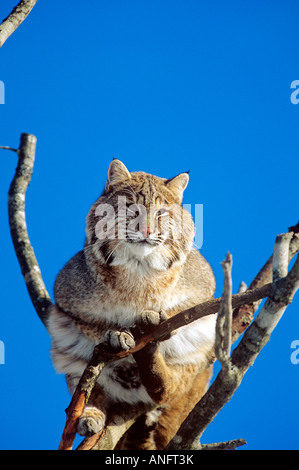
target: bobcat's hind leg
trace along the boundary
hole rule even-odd
[[[89,436],[93,434],[97,434],[103,430],[106,422],[106,407],[104,391],[100,385],[96,384],[95,385],[88,402],[84,409],[82,414],[78,422],[77,427],[77,431],[79,435],[84,436]],[[69,390],[72,395],[75,391],[79,379],[69,375],[66,377]]]
[[[81,436],[88,436],[100,433],[104,428],[106,420],[106,416],[104,412],[93,406],[86,405],[77,425],[77,433]]]
[[[154,431],[156,424],[156,420],[151,420],[151,415],[155,410],[143,414],[137,418],[135,422],[125,434],[122,438],[118,443],[115,449],[118,450],[155,450],[156,448],[154,440]]]
[[[84,409],[77,426],[77,431],[79,435],[83,436],[87,436],[101,432],[104,428],[106,423],[107,416],[105,395],[103,388],[99,384],[95,384],[92,392],[87,404]]]
[[[87,405],[86,405],[78,423],[77,430],[78,434],[82,436],[87,436],[101,432],[104,428],[107,417],[105,399],[105,395],[103,390],[97,383],[93,390]],[[131,333],[126,330],[116,331],[112,330],[108,330],[105,335],[104,341],[114,350],[127,350],[135,345],[134,339]]]
[[[152,341],[141,350],[133,354],[135,360],[138,366],[141,379],[149,395],[156,404],[160,404],[163,403],[170,390],[168,389],[172,387],[172,371],[170,371],[160,351],[159,342]],[[151,332],[155,327],[168,318],[167,314],[163,311],[159,312],[147,310],[142,313],[139,322],[138,321],[135,327],[137,335]]]
[[[200,400],[207,390],[212,373],[212,367],[209,367],[197,375],[194,379],[190,381],[186,390],[183,389],[174,396],[172,398],[166,406],[162,408],[162,412],[155,427],[153,435],[156,450],[163,450],[175,435],[183,421],[185,420],[194,407]]]

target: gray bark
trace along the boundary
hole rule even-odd
[[[21,136],[20,146],[17,151],[18,157],[18,163],[14,177],[10,185],[8,203],[9,223],[12,241],[31,300],[39,317],[46,327],[46,322],[49,308],[52,304],[50,297],[44,284],[39,266],[33,249],[29,239],[27,228],[25,213],[25,197],[26,191],[31,179],[35,157],[36,141],[36,137],[30,134],[23,133]]]
[[[26,18],[30,12],[37,2],[37,0],[21,0],[8,16],[8,17],[3,20],[0,26],[0,48],[5,42],[19,26]]]

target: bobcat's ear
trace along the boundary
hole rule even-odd
[[[131,175],[127,168],[126,167],[121,161],[117,159],[113,159],[113,160],[110,164],[108,170],[108,180],[107,182],[112,185],[115,184],[131,179]]]
[[[165,184],[169,189],[175,193],[177,193],[180,199],[181,201],[182,199],[184,190],[185,190],[188,184],[189,180],[189,176],[188,172],[186,172],[178,175],[166,181]]]

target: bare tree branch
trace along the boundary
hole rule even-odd
[[[228,253],[225,260],[221,263],[224,273],[224,284],[221,302],[216,323],[216,332],[215,353],[217,358],[224,368],[230,368],[230,362],[231,339],[232,331],[232,281],[231,277],[232,261],[232,257],[230,253]]]
[[[275,247],[272,260],[273,280],[275,282],[284,277],[287,276],[288,272],[289,248],[290,242],[294,233],[286,233],[288,234],[277,235],[276,240]]]
[[[246,441],[243,439],[234,439],[236,440],[232,440],[224,442],[207,444],[203,444],[200,446],[200,450],[234,450],[237,448],[246,444]]]
[[[10,186],[8,203],[9,221],[11,236],[15,250],[27,288],[29,295],[39,317],[46,327],[48,310],[52,303],[43,281],[40,269],[28,236],[25,213],[25,197],[26,191],[31,179],[35,157],[36,141],[36,137],[30,134],[22,133],[19,148],[17,151],[18,157],[18,163],[14,177]]]
[[[12,11],[8,16],[8,17],[4,19],[0,25],[0,47],[2,47],[5,42],[19,26],[26,18],[30,12],[37,2],[37,0],[21,0],[16,7],[14,7]]]
[[[243,280],[240,284],[239,288],[238,293],[242,293],[246,291],[248,287],[246,283]]]
[[[239,337],[252,322],[254,313],[257,311],[261,300],[259,301],[249,302],[235,309],[233,313],[233,319],[232,342],[235,342]],[[255,277],[249,286],[248,290],[252,290],[272,282],[272,254],[271,256]],[[289,228],[289,231],[294,233],[292,239],[290,243],[289,252],[289,262],[299,250],[299,222],[294,226]]]
[[[289,245],[292,234],[285,234],[277,237],[274,249],[273,260],[275,266],[280,266],[280,270],[276,271],[277,280],[272,285],[268,299],[256,319],[246,331],[241,341],[231,355],[231,368],[221,369],[215,380],[205,395],[192,411],[180,428],[176,437],[168,444],[167,449],[177,449],[180,441],[179,449],[200,449],[199,439],[206,428],[222,408],[230,399],[240,384],[247,370],[251,366],[262,349],[269,340],[271,334],[286,308],[291,302],[296,291],[299,287],[299,256],[293,267],[286,277],[278,277],[278,271],[282,274],[287,271]]]
[[[67,415],[67,419],[61,440],[58,450],[71,450],[72,448],[76,432],[78,420],[83,412],[84,407],[87,402],[99,375],[104,366],[110,361],[106,354],[107,347],[104,343],[95,347],[92,359],[89,363],[82,375],[73,396],[70,404],[66,411]]]

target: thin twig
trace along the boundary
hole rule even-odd
[[[0,146],[0,149],[3,149],[12,151],[18,153],[18,149],[15,149],[8,146]]]

